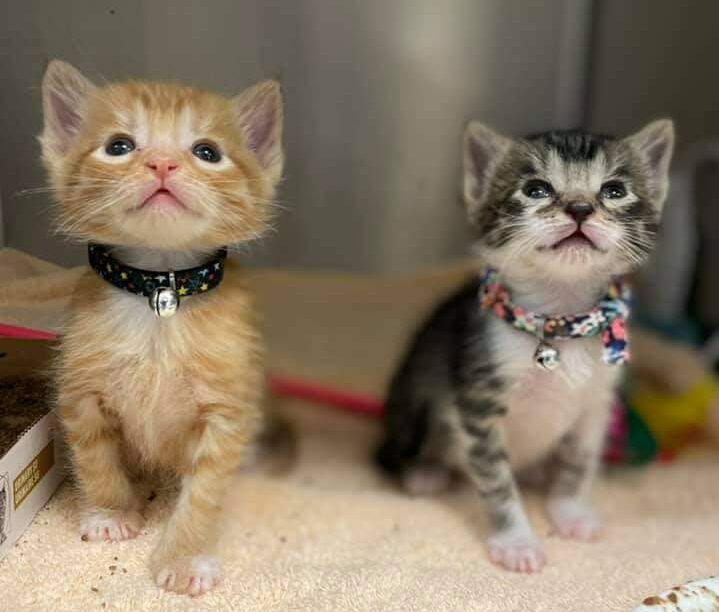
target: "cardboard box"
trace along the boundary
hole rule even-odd
[[[0,338],[0,559],[3,558],[29,525],[37,513],[47,502],[62,480],[64,473],[61,460],[60,441],[55,439],[57,428],[54,414],[51,410],[51,394],[47,371],[52,351],[51,343],[35,340],[10,340]]]

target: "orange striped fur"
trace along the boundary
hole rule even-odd
[[[65,332],[57,366],[59,397],[58,411],[65,428],[83,504],[80,530],[84,539],[123,539],[137,535],[142,525],[142,501],[135,487],[138,474],[159,468],[180,478],[180,496],[150,563],[157,585],[173,591],[199,596],[218,581],[218,561],[213,557],[223,497],[262,425],[263,349],[254,320],[254,310],[239,267],[228,261],[223,284],[206,294],[184,299],[178,314],[165,320],[154,316],[145,299],[114,288],[90,270],[80,281],[74,294],[72,318]],[[43,156],[58,203],[58,226],[72,237],[115,245],[115,255],[125,263],[148,269],[176,269],[201,264],[215,248],[254,239],[266,228],[283,160],[281,146],[282,106],[278,85],[265,81],[233,99],[175,84],[132,82],[95,87],[67,63],[52,62],[42,83],[46,125],[42,136]],[[148,164],[159,154],[178,164],[173,179],[184,208],[139,207],[153,172]],[[121,160],[110,159],[102,152],[108,140],[119,134],[131,137],[138,148]],[[213,167],[191,155],[192,145],[198,141],[213,143],[222,153],[222,166]]]

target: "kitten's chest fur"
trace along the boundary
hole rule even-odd
[[[173,436],[184,432],[191,427],[197,413],[197,400],[191,373],[186,366],[188,337],[192,334],[185,316],[179,313],[173,319],[161,319],[152,313],[145,300],[136,296],[118,292],[107,314],[105,325],[112,329],[116,351],[110,359],[109,368],[114,374],[104,389],[104,396],[109,397],[112,408],[119,416],[125,438],[145,457],[153,457],[157,448],[164,448]]]
[[[587,410],[608,410],[612,391],[620,368],[606,366],[601,360],[602,344],[598,337],[551,341],[560,353],[560,365],[556,370],[548,371],[538,368],[534,360],[534,353],[539,342],[537,338],[512,328],[505,322],[492,317],[488,330],[488,340],[506,386],[503,399],[508,411],[504,421],[511,461],[514,466],[520,469],[544,457]]]
[[[182,464],[192,450],[191,440],[201,433],[203,406],[215,404],[229,405],[239,410],[254,404],[240,391],[251,378],[253,393],[261,397],[261,342],[249,315],[249,299],[243,288],[227,280],[210,294],[186,299],[175,316],[163,319],[154,314],[145,298],[121,291],[90,277],[91,285],[81,292],[85,295],[93,295],[94,303],[80,308],[68,330],[64,347],[69,387],[81,385],[85,391],[101,397],[102,409],[111,415],[131,454],[151,464]]]

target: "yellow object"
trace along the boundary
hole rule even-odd
[[[687,392],[679,394],[668,394],[644,387],[639,387],[630,395],[630,403],[652,433],[660,449],[665,450],[676,450],[684,444],[689,436],[703,428],[710,408],[719,391],[719,382],[714,376],[708,376],[690,388]]]

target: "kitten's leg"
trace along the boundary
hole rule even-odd
[[[245,419],[237,408],[216,404],[199,406],[200,421],[197,440],[188,449],[188,464],[182,475],[182,485],[178,501],[151,560],[151,566],[157,585],[167,590],[197,596],[209,591],[219,580],[219,559],[213,554],[219,536],[222,502],[237,474],[237,470],[257,429],[257,415],[248,413]]]
[[[600,460],[609,413],[610,399],[602,402],[594,402],[581,417],[574,428],[562,438],[555,453],[555,459],[557,470],[556,479],[552,486],[547,506],[550,518],[560,536],[585,541],[595,540],[601,535],[602,523],[590,504],[589,494]]]
[[[104,410],[99,396],[88,395],[74,401],[61,397],[58,413],[65,429],[68,443],[71,450],[74,469],[81,491],[85,507],[79,531],[83,540],[124,540],[134,537],[139,533],[144,521],[140,513],[141,503],[129,480],[122,462],[121,445],[121,433],[114,419]]]
[[[455,474],[453,470],[447,464],[447,452],[451,435],[451,429],[445,422],[441,422],[436,418],[428,418],[426,426],[421,429],[426,433],[418,452],[418,457],[404,467],[402,475],[402,485],[409,494],[415,496],[428,496],[438,494],[448,489],[452,484]]]
[[[476,486],[488,510],[490,520],[494,531],[488,540],[489,554],[492,561],[510,570],[529,573],[538,571],[544,566],[546,559],[543,547],[533,531],[525,512],[511,468],[505,446],[503,429],[499,419],[507,410],[493,399],[460,395],[457,401],[460,425],[460,432],[466,471]]]

